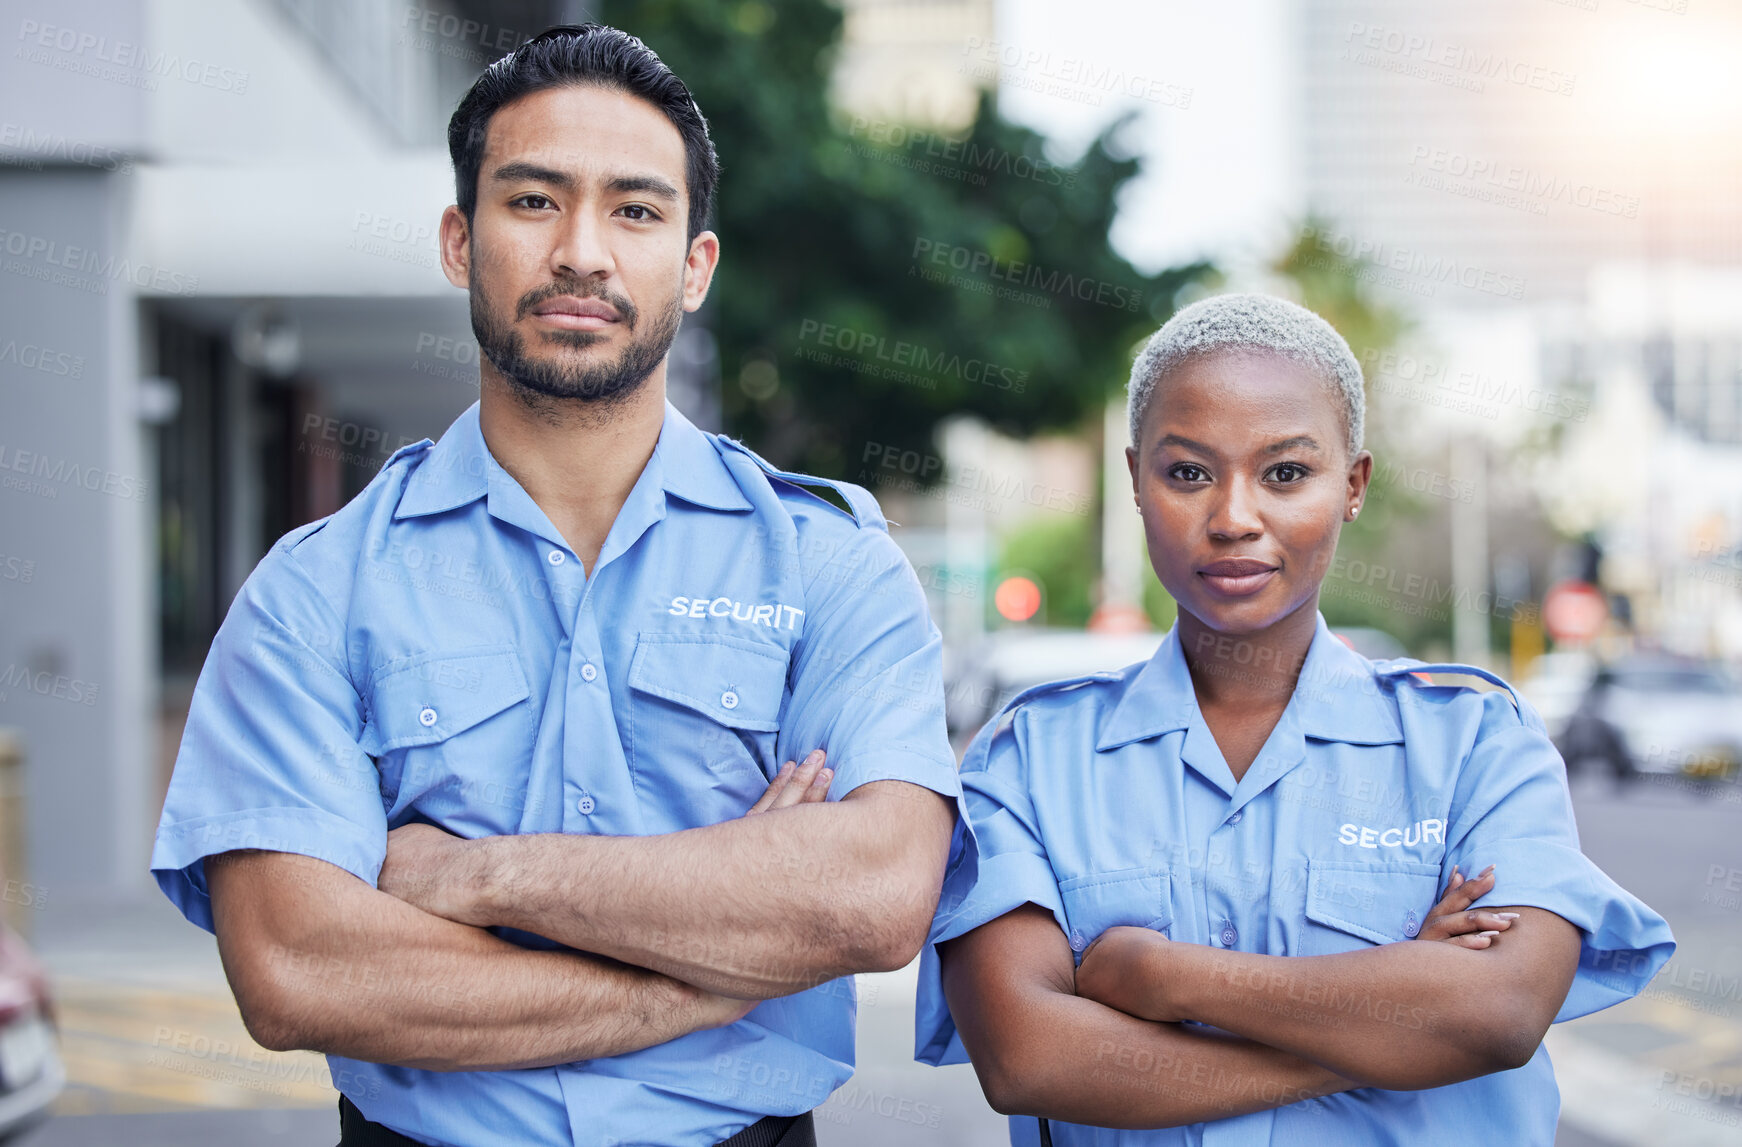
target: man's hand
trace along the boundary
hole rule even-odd
[[[763,794],[746,812],[745,816],[804,803],[818,803],[826,799],[834,771],[823,767],[826,757],[823,750],[816,749],[806,756],[803,763],[797,766],[791,761],[786,762]]]
[[[475,899],[467,890],[475,884],[475,866],[470,863],[473,842],[449,833],[433,825],[412,822],[387,833],[387,853],[377,881],[378,889],[428,913],[461,923],[484,927],[488,922],[473,916]]]
[[[1076,994],[1141,1019],[1162,1022],[1178,1022],[1185,1017],[1176,1014],[1160,989],[1165,987],[1168,978],[1159,966],[1167,959],[1171,942],[1159,932],[1136,926],[1118,926],[1106,930],[1089,945],[1076,972]]]

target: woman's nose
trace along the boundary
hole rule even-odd
[[[1263,532],[1261,520],[1257,510],[1257,493],[1247,482],[1233,482],[1222,487],[1222,493],[1215,503],[1209,523],[1210,536],[1220,539],[1236,540],[1260,536]]]

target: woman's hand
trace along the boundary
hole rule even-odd
[[[1160,933],[1143,927],[1117,926],[1105,931],[1088,946],[1076,971],[1076,994],[1141,1019],[1162,1022],[1178,1022],[1182,1017],[1174,1013],[1160,988],[1168,979],[1159,966],[1167,960],[1172,944]]]
[[[1415,939],[1445,942],[1475,950],[1487,949],[1518,917],[1519,913],[1501,913],[1470,909],[1470,905],[1491,891],[1495,885],[1494,865],[1476,877],[1466,880],[1456,867],[1441,899],[1430,912],[1426,922]]]

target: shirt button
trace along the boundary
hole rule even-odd
[[[1237,931],[1231,923],[1226,923],[1223,928],[1220,934],[1220,939],[1223,946],[1229,948],[1233,948],[1238,939]]]
[[[432,726],[438,721],[438,713],[432,708],[426,707],[421,710],[418,716],[421,725],[427,728]]]
[[[1410,938],[1414,938],[1419,934],[1420,928],[1420,924],[1417,913],[1413,910],[1408,913],[1404,927],[1405,935]]]
[[[577,809],[580,814],[585,815],[590,815],[595,811],[596,805],[594,798],[589,795],[582,795],[577,802]]]
[[[597,669],[592,663],[585,663],[580,670],[580,675],[583,680],[590,683],[596,679],[597,675]]]
[[[1085,945],[1085,940],[1082,934],[1079,930],[1073,929],[1070,934],[1070,945],[1074,951],[1082,951]]]
[[[739,703],[739,697],[734,691],[728,690],[721,695],[720,702],[723,707],[729,710],[735,709]]]
[[[565,560],[565,555],[559,550],[552,549],[548,555],[548,561],[553,566],[560,566]]]
[[[1243,818],[1243,811],[1236,811],[1227,819],[1227,824],[1232,825],[1238,824]]]

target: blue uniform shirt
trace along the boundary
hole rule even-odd
[[[230,849],[257,848],[316,856],[374,884],[390,828],[423,819],[464,837],[517,833],[661,834],[741,817],[784,762],[823,747],[835,772],[831,800],[873,780],[904,780],[961,800],[941,704],[940,642],[917,581],[867,492],[841,483],[850,516],[729,440],[702,433],[668,404],[658,445],[616,518],[590,577],[544,513],[486,450],[474,404],[432,448],[427,440],[399,451],[356,500],[278,542],[246,581],[216,637],[196,688],[151,861],[159,885],[194,924],[212,928],[202,858]],[[813,1109],[852,1074],[855,1001],[851,977],[759,1005],[742,1021],[629,1054],[538,1070],[438,1073],[328,1057],[336,1083],[370,1119],[434,1144],[713,1144],[765,1115]]]
[[[1536,906],[1561,915],[1582,931],[1579,969],[1558,1021],[1626,1000],[1648,982],[1675,949],[1665,920],[1615,884],[1580,852],[1563,765],[1533,709],[1506,689],[1489,692],[1428,684],[1419,662],[1370,662],[1344,646],[1320,619],[1293,696],[1262,750],[1237,784],[1199,710],[1176,628],[1146,664],[1030,690],[978,734],[961,769],[979,866],[950,871],[922,967],[917,1008],[916,1057],[934,1064],[967,1060],[942,992],[935,947],[1029,902],[1052,911],[1076,955],[1113,925],[1149,926],[1178,941],[1284,956],[1338,953],[1413,938],[1457,865],[1469,875],[1496,864],[1497,883],[1486,904]],[[1527,1066],[1423,1092],[1359,1089],[1225,1120],[1163,1130],[1119,1131],[1051,1122],[1054,1144],[1232,1147],[1302,1144],[1552,1144],[1560,1104],[1549,1058],[1540,1048]],[[1037,1120],[1013,1117],[1012,1143],[1037,1143]]]

